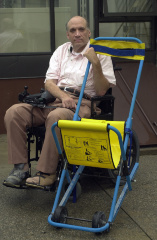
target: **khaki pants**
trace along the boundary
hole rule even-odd
[[[57,167],[58,161],[58,151],[55,144],[51,130],[52,125],[56,122],[61,119],[72,120],[75,113],[69,109],[65,108],[61,108],[59,107],[55,109],[51,108],[44,108],[32,107],[31,105],[23,103],[19,103],[14,105],[7,110],[6,114],[4,119],[7,132],[8,152],[8,162],[12,164],[26,163],[28,162],[27,149],[27,142],[26,127],[29,126],[37,126],[45,123],[46,129],[45,139],[43,145],[41,154],[37,164],[37,170],[46,173],[55,173]],[[90,109],[91,101],[83,99],[82,102],[79,113],[80,117],[90,118],[91,112],[91,107]],[[56,101],[50,105],[54,106],[61,106],[60,100],[56,99]],[[61,142],[60,130],[56,126],[56,131],[59,141]],[[74,96],[69,94],[74,99],[77,104],[78,98]]]

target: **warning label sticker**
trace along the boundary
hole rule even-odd
[[[112,162],[111,158],[110,157],[110,151],[108,139],[102,139],[86,137],[80,137],[64,135],[64,147],[66,154],[68,160],[76,161],[80,161],[80,166],[81,164],[82,166],[81,161],[87,161],[91,162],[107,164],[111,164]]]

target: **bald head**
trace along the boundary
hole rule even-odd
[[[80,21],[80,20],[83,21],[87,29],[88,28],[89,30],[89,24],[87,20],[83,17],[79,16],[75,16],[71,18],[66,24],[66,31],[69,31],[69,24],[75,22],[73,23]]]
[[[83,50],[89,41],[89,39],[91,35],[90,29],[89,29],[87,20],[84,18],[80,16],[76,16],[72,18],[68,21],[68,22],[66,26],[67,30],[67,37],[70,41],[72,43],[73,49],[74,51],[79,53],[79,52],[83,51]]]

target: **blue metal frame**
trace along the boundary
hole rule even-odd
[[[121,178],[118,174],[115,188],[112,202],[109,216],[108,221],[103,227],[99,228],[94,228],[79,226],[60,223],[55,222],[51,219],[58,204],[60,195],[65,176],[69,181],[69,175],[66,166],[62,171],[61,177],[59,185],[55,199],[52,211],[48,218],[48,223],[56,227],[66,228],[85,231],[97,233],[95,232],[102,232],[109,229],[110,225],[115,219],[120,207],[121,206],[128,191],[132,190],[131,183],[136,173],[140,163],[136,163],[129,176],[126,176],[126,180],[127,180],[119,197],[117,201],[117,199]],[[143,65],[144,60],[140,60],[139,68],[138,71],[132,99],[128,118],[126,122],[126,129],[132,129],[132,117],[135,103],[139,84]],[[65,193],[59,205],[60,206],[65,206],[84,168],[84,166],[79,166],[79,167],[70,183],[68,188]],[[130,132],[126,131],[125,139],[123,144],[120,132],[115,128],[109,125],[108,129],[115,132],[117,135],[119,140],[121,151],[123,161],[127,160],[126,159],[126,152],[129,139]],[[82,86],[78,102],[75,114],[73,120],[78,122],[80,119],[78,115],[85,87],[89,71],[90,66],[90,62],[88,62],[83,83]],[[127,37],[121,38],[117,37],[111,38],[113,37],[99,37],[94,40],[107,40],[128,41],[132,41],[142,43],[140,39]],[[52,133],[54,137],[59,154],[63,154],[55,131],[55,127],[58,126],[56,122],[52,127]]]

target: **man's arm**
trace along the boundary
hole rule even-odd
[[[110,85],[108,81],[103,74],[100,62],[94,50],[94,48],[90,47],[92,48],[87,49],[87,50],[84,54],[85,57],[87,57],[87,59],[91,62],[93,70],[93,77],[95,88],[96,93],[98,96],[102,96],[106,93],[109,88]]]
[[[59,98],[62,102],[62,106],[66,108],[69,108],[76,109],[76,105],[73,99],[70,97],[65,92],[60,90],[60,88],[55,84],[57,84],[57,80],[47,80],[45,83],[45,89],[49,91],[54,97]]]

